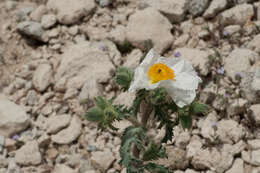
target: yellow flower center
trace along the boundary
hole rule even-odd
[[[150,81],[151,85],[152,84],[156,83],[162,80],[170,80],[168,79],[174,80],[175,77],[173,69],[172,69],[166,65],[161,63],[159,63],[152,65],[149,69],[148,73],[148,77]]]

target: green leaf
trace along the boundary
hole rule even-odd
[[[154,163],[149,163],[145,165],[146,170],[147,170],[151,173],[174,173],[170,171],[169,168],[165,167],[165,166]]]
[[[197,102],[193,102],[191,105],[191,112],[195,114],[205,114],[209,111],[209,107],[205,104],[204,104]]]
[[[131,69],[124,67],[119,67],[116,72],[115,80],[117,84],[118,83],[121,86],[123,91],[129,90],[127,89],[129,88],[134,75],[133,71]]]
[[[190,129],[192,126],[192,117],[189,115],[187,115],[183,114],[185,115],[180,115],[179,118],[181,124],[184,129]]]
[[[104,116],[103,111],[98,107],[92,107],[94,108],[90,108],[87,112],[85,116],[88,121],[99,122],[103,120]]]
[[[145,151],[143,155],[143,160],[146,161],[156,160],[160,158],[167,158],[167,156],[165,148],[164,149],[161,145],[157,145],[153,143],[150,143],[148,147]]]
[[[95,101],[96,106],[100,107],[99,108],[103,110],[108,106],[108,101],[103,97],[99,96],[94,99]]]

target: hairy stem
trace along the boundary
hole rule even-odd
[[[150,105],[148,104],[144,101],[143,101],[140,106],[141,106],[141,127],[142,125],[145,129],[147,126],[147,125],[150,115],[152,111],[152,108],[148,106]],[[135,145],[133,149],[133,155],[137,158],[141,157],[140,156],[140,150],[138,149],[136,145]],[[139,121],[138,123],[140,124]]]

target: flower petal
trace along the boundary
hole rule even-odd
[[[174,81],[171,82],[174,87],[185,90],[195,90],[198,88],[198,84],[202,81],[201,80],[199,77],[191,75],[191,74],[184,72],[177,74]]]
[[[180,88],[176,88],[173,84],[175,82],[165,82],[164,85],[168,93],[174,101],[177,106],[182,108],[183,107],[186,105],[190,104],[195,99],[196,95],[196,94],[195,90],[184,90]]]

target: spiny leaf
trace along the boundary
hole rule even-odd
[[[121,86],[123,91],[129,90],[128,89],[129,87],[133,78],[134,74],[132,70],[128,68],[124,67],[119,67],[116,72],[115,81]]]
[[[153,163],[149,163],[145,166],[146,170],[147,170],[151,173],[174,173],[170,171],[169,168],[165,167],[165,166]]]
[[[99,122],[103,120],[104,116],[103,111],[98,107],[94,107],[90,109],[89,109],[86,114],[85,116],[88,121],[97,122]]]
[[[181,124],[184,129],[190,129],[192,126],[192,117],[189,115],[180,115],[179,118]]]
[[[143,160],[146,161],[156,160],[160,158],[167,158],[167,156],[165,148],[164,149],[161,145],[157,145],[153,143],[150,143],[148,147],[145,151],[143,155]]]
[[[191,112],[195,114],[205,114],[209,111],[209,107],[205,104],[204,104],[197,102],[193,102],[191,105]]]
[[[94,99],[95,101],[95,105],[99,107],[100,109],[104,110],[108,105],[108,101],[104,98],[100,96],[99,96]]]

